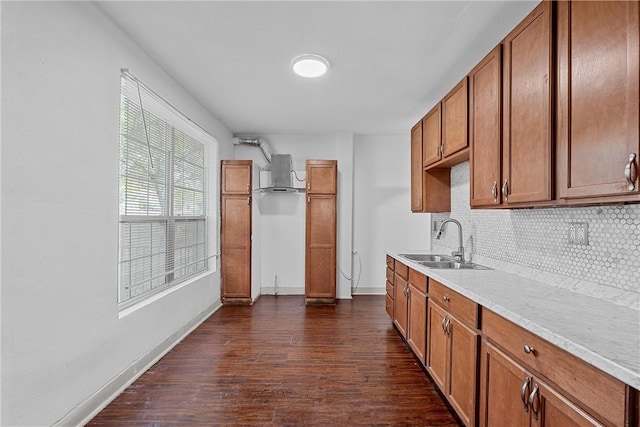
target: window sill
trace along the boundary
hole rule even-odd
[[[145,299],[133,305],[120,309],[118,313],[118,319],[121,319],[149,305],[158,300],[179,290],[216,272],[215,270],[211,270],[193,277],[183,282],[164,290]]]

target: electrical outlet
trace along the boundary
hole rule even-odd
[[[435,220],[433,222],[433,227],[432,231],[438,231],[438,230],[441,225],[443,221]]]
[[[568,236],[568,243],[571,244],[575,244],[576,240],[576,226],[574,223],[570,223],[569,225]]]
[[[578,223],[576,230],[577,235],[576,237],[577,239],[576,244],[581,245],[588,245],[588,223]]]
[[[572,245],[588,245],[588,223],[584,222],[578,223],[569,223],[568,236],[568,243]]]

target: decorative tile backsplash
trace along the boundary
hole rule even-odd
[[[451,168],[451,213],[432,214],[432,220],[457,219],[462,223],[466,259],[496,267],[505,268],[519,274],[527,275],[587,294],[619,304],[640,309],[640,204],[590,207],[518,209],[510,210],[471,210],[469,204],[469,162]],[[433,247],[451,250],[457,248],[457,228],[452,224],[447,224],[441,240],[432,239]],[[570,223],[588,223],[588,245],[568,244]]]

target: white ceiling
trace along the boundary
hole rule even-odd
[[[417,1],[334,1],[330,2],[292,1],[279,2],[263,1],[119,1],[98,3],[100,8],[188,91],[236,134],[324,134],[339,131],[350,131],[363,134],[386,134],[405,133],[533,8],[538,2],[513,1],[509,2],[462,1],[437,2]],[[294,75],[290,68],[291,58],[303,53],[315,53],[326,57],[331,65],[329,73],[322,78],[306,80]]]

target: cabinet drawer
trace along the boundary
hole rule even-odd
[[[434,301],[451,313],[455,315],[470,326],[474,328],[478,328],[478,305],[474,302],[447,287],[434,279],[429,279],[429,297]]]
[[[394,305],[393,304],[393,300],[388,293],[386,296],[386,311],[389,316],[393,319],[393,309]]]
[[[426,276],[412,269],[409,269],[409,283],[419,290],[423,293],[427,294],[427,280]]]
[[[408,280],[408,272],[409,268],[405,265],[397,261],[395,261],[395,270],[394,268],[395,273],[402,277],[405,281]]]
[[[388,268],[386,270],[386,277],[387,281],[391,282],[392,284],[394,281],[394,272],[392,269]]]
[[[389,297],[390,295],[392,299],[393,297],[394,287],[393,283],[387,280],[386,283],[386,292]]]
[[[386,263],[387,267],[391,269],[392,270],[394,269],[394,265],[395,261],[394,258],[388,255],[386,257]]]
[[[596,417],[615,425],[624,425],[625,413],[625,384],[530,332],[501,317],[487,309],[483,308],[482,317],[482,331],[485,337],[502,348],[523,364],[526,368],[547,379]],[[534,348],[529,354],[524,351],[525,345]]]

